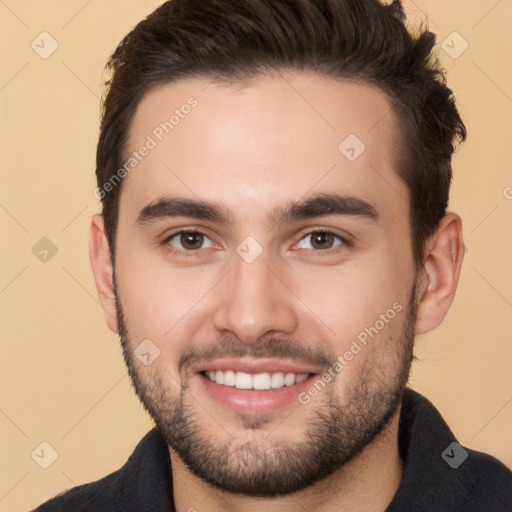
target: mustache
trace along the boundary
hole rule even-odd
[[[206,363],[221,358],[230,357],[239,358],[246,357],[261,358],[288,359],[298,363],[305,363],[309,365],[324,367],[326,370],[335,364],[337,360],[336,356],[320,346],[307,346],[295,340],[286,340],[275,338],[270,338],[257,345],[250,345],[228,338],[223,338],[214,344],[203,346],[191,346],[180,356],[178,367],[180,373],[188,366]]]

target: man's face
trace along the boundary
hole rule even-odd
[[[220,85],[197,79],[162,86],[149,92],[139,105],[131,126],[128,153],[152,145],[125,179],[120,197],[115,270],[119,322],[125,357],[138,394],[169,443],[172,457],[179,455],[192,472],[221,489],[262,496],[295,491],[331,473],[383,436],[396,415],[409,370],[414,333],[415,301],[415,273],[410,240],[408,191],[393,167],[395,123],[384,93],[372,87],[313,76],[261,79],[243,87]],[[168,134],[160,127],[176,110],[180,109]],[[198,102],[193,108],[181,108],[191,96]]]

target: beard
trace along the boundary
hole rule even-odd
[[[343,383],[343,404],[335,390],[334,381],[324,387],[325,396],[315,398],[315,405],[304,425],[304,434],[300,441],[278,441],[270,445],[268,437],[260,436],[266,444],[238,439],[226,432],[227,441],[220,443],[209,434],[208,423],[197,414],[197,400],[189,393],[185,370],[192,363],[203,362],[226,356],[288,358],[329,368],[337,359],[322,348],[311,349],[294,341],[272,338],[259,345],[248,345],[225,338],[209,348],[195,347],[189,348],[181,354],[178,367],[182,381],[169,384],[170,373],[163,368],[158,372],[151,368],[143,367],[133,354],[136,342],[130,338],[122,302],[116,288],[114,277],[119,332],[124,357],[132,383],[140,400],[169,446],[193,474],[209,484],[223,491],[255,497],[271,497],[293,493],[312,485],[337,471],[383,434],[399,410],[413,357],[414,331],[416,316],[416,285],[412,288],[404,317],[399,328],[384,341],[386,357],[382,357],[378,350],[373,352],[352,380]],[[245,429],[262,433],[265,425],[273,419],[263,415],[240,418]]]

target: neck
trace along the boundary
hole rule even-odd
[[[318,512],[343,511],[359,512],[371,510],[377,512],[384,512],[398,489],[402,476],[402,465],[398,449],[398,426],[399,410],[385,430],[350,461],[330,476],[303,490],[293,494],[272,498],[257,498],[234,494],[215,489],[191,473],[175,453],[170,449],[175,508],[177,512],[189,512],[205,510],[222,510],[228,512],[255,512],[263,509],[267,512],[296,512],[298,502],[304,510],[314,510]]]

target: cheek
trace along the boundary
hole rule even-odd
[[[149,256],[145,258],[143,251],[140,256],[134,251],[125,253],[116,267],[118,291],[122,299],[126,323],[132,340],[150,338],[161,346],[172,340],[173,349],[179,350],[177,334],[183,332],[183,328],[197,319],[197,315],[201,310],[201,303],[215,284],[215,272],[205,266],[185,269],[174,268],[161,262],[151,261]],[[189,332],[185,338],[191,337]]]
[[[336,359],[329,372],[329,378],[334,375],[335,385],[331,390],[339,403],[347,405],[361,392],[376,394],[392,386],[403,367],[402,328],[406,319],[409,290],[407,286],[399,287],[396,282],[396,277],[387,272],[380,272],[376,266],[358,266],[353,265],[350,269],[343,269],[321,276],[310,276],[304,280],[298,294],[314,313],[307,313],[302,317],[303,329],[307,330],[307,338],[311,343],[316,341],[320,332],[325,343]]]
[[[304,316],[317,319],[326,325],[327,330],[322,330],[332,341],[333,348],[343,351],[350,342],[362,332],[378,323],[377,327],[382,330],[381,315],[385,316],[386,326],[397,323],[395,317],[397,312],[405,311],[408,301],[411,281],[399,275],[399,266],[382,266],[382,259],[379,265],[371,265],[361,261],[336,269],[316,269],[310,272],[303,272],[292,288],[312,313]]]

